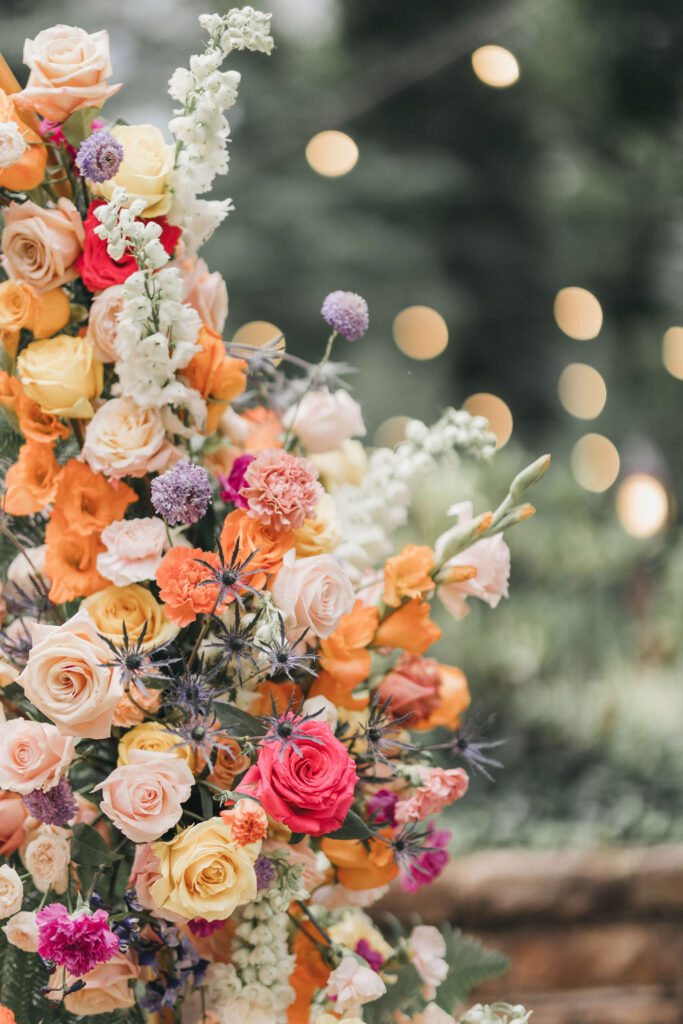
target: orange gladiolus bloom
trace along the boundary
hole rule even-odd
[[[20,383],[17,378],[19,390],[16,406],[20,429],[26,438],[41,443],[47,443],[62,439],[66,439],[69,435],[69,429],[56,416],[43,410],[39,405],[28,398],[21,387]]]
[[[58,487],[61,469],[54,455],[51,444],[40,444],[30,441],[21,447],[17,462],[10,467],[6,476],[5,510],[12,515],[29,515],[41,511],[53,501]]]
[[[52,517],[46,528],[47,550],[45,560],[45,572],[52,584],[49,594],[50,600],[58,604],[95,593],[109,585],[109,581],[97,571],[96,563],[97,555],[106,549],[95,532],[87,536],[68,529],[62,520]]]
[[[367,842],[367,847],[358,840],[337,840],[326,837],[321,840],[321,849],[336,868],[338,881],[347,888],[356,891],[376,888],[387,884],[399,874],[399,867],[395,860],[392,847],[380,838],[374,836]],[[384,829],[379,833],[389,839],[392,834],[390,829]]]
[[[4,1006],[0,1006],[0,1024],[16,1024],[16,1019],[12,1011]]]
[[[385,583],[384,600],[387,605],[394,607],[399,606],[404,598],[416,598],[435,589],[435,585],[430,575],[434,562],[434,551],[428,546],[407,545],[399,554],[388,559],[384,571],[384,579]]]
[[[209,399],[206,423],[204,433],[209,434],[214,432],[227,405],[245,390],[247,363],[243,360],[228,356],[221,335],[204,324],[199,332],[197,342],[201,347],[181,373],[183,380],[190,386],[195,388],[204,398]]]
[[[6,371],[0,369],[0,407],[7,412],[11,414],[16,413],[17,398],[23,393],[20,381],[15,377],[10,376]]]
[[[246,410],[242,415],[242,419],[248,424],[249,433],[244,443],[244,449],[249,452],[257,452],[273,447],[282,447],[281,437],[283,432],[281,420],[273,410],[260,406]]]
[[[220,563],[217,555],[198,548],[173,547],[167,552],[157,568],[156,579],[160,589],[160,596],[169,619],[182,627],[195,620],[198,614],[214,611],[219,593],[217,583],[204,583],[210,576],[208,568],[200,563],[199,559],[219,569]],[[219,611],[223,611],[228,603],[223,601]]]
[[[115,486],[106,479],[103,474],[95,472],[86,464],[71,458],[64,466],[55,498],[52,519],[69,530],[85,536],[100,531],[112,522],[122,519],[129,505],[138,500],[134,490],[122,482]]]
[[[350,709],[359,709],[367,705],[368,698],[355,698],[351,695],[354,688],[368,677],[371,667],[371,655],[368,649],[376,633],[380,614],[375,606],[365,606],[359,598],[350,613],[341,617],[338,627],[333,634],[320,642],[320,663],[322,670],[313,683],[309,696],[324,695],[334,703]]]
[[[287,1010],[288,1024],[309,1024],[312,999],[315,993],[326,986],[332,968],[325,962],[317,945],[302,930],[297,930],[293,946],[293,951],[296,961],[294,970],[290,976],[289,981],[296,994],[296,999]],[[320,942],[324,945],[324,939],[320,935]]]
[[[410,728],[422,731],[427,731],[439,726],[444,726],[454,731],[460,726],[460,719],[462,714],[470,704],[471,698],[466,677],[462,671],[456,667],[439,664],[438,668],[439,674],[438,696],[440,702],[436,709],[426,718],[421,720],[417,723],[410,722]]]
[[[220,537],[220,541],[226,560],[230,559],[236,543],[239,539],[238,561],[242,562],[253,552],[257,552],[246,570],[259,570],[248,577],[248,584],[255,589],[262,589],[265,585],[267,576],[278,571],[285,553],[294,546],[292,531],[275,532],[247,514],[246,510],[240,508],[233,511],[225,519]]]
[[[292,712],[298,712],[303,701],[303,692],[297,684],[286,680],[277,684],[270,681],[265,681],[256,688],[256,697],[249,709],[251,714],[266,716],[273,714],[273,700],[278,714],[283,715],[289,706]]]
[[[391,648],[401,648],[412,654],[423,654],[430,646],[441,638],[443,631],[430,620],[430,604],[425,600],[414,598],[393,612],[382,622],[376,634],[374,642],[375,646],[387,646]]]
[[[21,133],[27,145],[20,158],[8,167],[0,168],[0,186],[13,191],[26,191],[36,188],[44,178],[47,161],[47,149],[42,143],[41,137],[22,120],[16,110],[12,99],[0,88],[0,123],[13,122]]]

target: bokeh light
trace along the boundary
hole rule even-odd
[[[395,318],[393,324],[393,336],[396,344],[403,353],[413,359],[424,360],[435,358],[444,351],[448,343],[448,327],[443,317],[431,307],[415,305],[402,310]]]
[[[359,155],[358,147],[351,137],[342,132],[334,130],[319,132],[310,140],[306,147],[306,158],[312,169],[321,175],[329,177],[341,176],[351,171],[357,162]]]
[[[602,435],[594,433],[589,433],[580,438],[575,445],[572,451],[570,463],[573,474],[578,483],[586,490],[597,493],[607,490],[615,481],[618,475],[620,466],[620,459],[617,449],[610,440]]]
[[[683,327],[671,327],[665,333],[663,338],[662,355],[663,362],[665,367],[670,374],[679,379],[683,379]]]
[[[411,421],[411,417],[398,415],[391,417],[386,420],[379,426],[374,435],[373,442],[376,447],[393,447],[405,439],[407,426]]]
[[[484,83],[495,88],[504,88],[512,85],[519,79],[520,71],[518,61],[510,51],[498,45],[486,45],[479,48],[472,53],[471,60],[473,69],[477,77]]]
[[[607,389],[603,378],[597,370],[589,365],[581,363],[571,363],[563,370],[558,381],[558,392],[561,403],[567,412],[580,419],[591,419],[597,417],[603,410],[607,396]]]
[[[508,405],[498,396],[488,393],[476,393],[467,398],[462,407],[472,415],[485,417],[488,421],[490,431],[496,436],[496,448],[502,448],[508,441],[512,433],[513,425],[513,417]]]
[[[275,351],[285,351],[285,340],[279,328],[270,322],[258,320],[245,323],[236,331],[232,339],[233,344],[242,345],[254,348],[261,348],[271,343]],[[281,360],[273,360],[273,365],[277,365]]]
[[[639,473],[628,476],[619,487],[616,500],[617,514],[624,528],[635,537],[644,538],[649,537],[660,531],[667,521],[669,510],[669,503],[666,490],[659,480],[648,474]]]
[[[601,330],[603,319],[602,308],[597,298],[589,291],[583,288],[574,286],[561,289],[557,294],[554,303],[554,315],[557,325],[565,334],[574,339],[581,340],[589,340],[595,338]]]

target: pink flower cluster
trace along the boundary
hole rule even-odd
[[[422,779],[422,784],[409,799],[398,801],[394,813],[396,821],[402,824],[420,821],[432,815],[438,814],[447,806],[464,795],[467,790],[469,780],[466,772],[460,768],[450,769],[417,767]]]
[[[52,903],[40,910],[36,917],[38,928],[37,952],[44,958],[66,968],[72,976],[81,977],[94,969],[96,965],[110,961],[119,952],[119,941],[116,935],[109,929],[107,912],[99,909],[93,913],[83,912],[72,918],[63,904]]]
[[[305,518],[314,518],[316,506],[325,493],[318,480],[318,470],[306,459],[290,455],[282,449],[267,449],[256,456],[246,469],[241,495],[247,501],[249,514],[264,524],[279,532],[296,529],[302,526]]]

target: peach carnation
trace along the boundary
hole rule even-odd
[[[467,790],[469,780],[466,772],[460,768],[445,770],[441,767],[427,768],[419,765],[416,769],[422,779],[422,784],[409,799],[399,800],[395,808],[394,814],[397,821],[402,824],[421,821],[430,816],[439,813],[447,806],[464,795]]]
[[[302,526],[306,518],[315,519],[315,507],[324,495],[322,487],[318,482],[318,472],[311,462],[306,459],[290,455],[282,449],[272,448],[259,453],[247,468],[244,476],[245,484],[240,493],[248,504],[249,515],[277,531],[297,529]]]
[[[201,612],[212,612],[215,608],[219,594],[218,586],[214,581],[206,582],[210,578],[208,569],[199,560],[219,568],[220,563],[217,555],[198,548],[173,547],[169,550],[159,564],[156,574],[156,579],[160,589],[160,598],[164,604],[167,617],[181,627],[188,626]]]
[[[265,810],[255,801],[247,798],[238,801],[234,809],[221,812],[221,817],[232,826],[232,836],[235,843],[239,846],[245,846],[265,838],[268,831],[268,820]]]

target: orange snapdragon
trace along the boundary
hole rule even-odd
[[[251,553],[256,552],[255,556],[249,564],[248,570],[258,570],[247,578],[250,586],[258,590],[265,586],[267,576],[275,573],[280,569],[285,553],[294,546],[292,531],[276,531],[250,516],[245,509],[239,508],[230,513],[225,519],[220,537],[221,545],[226,559],[230,558],[238,540],[239,543],[238,561],[243,562]]]
[[[44,178],[47,161],[47,150],[40,136],[21,119],[14,105],[13,98],[0,88],[0,122],[5,123],[11,122],[15,124],[27,145],[19,159],[9,166],[0,169],[0,186],[10,190],[23,192],[36,188]]]
[[[339,883],[349,890],[357,891],[375,888],[388,884],[399,874],[399,867],[395,860],[392,847],[383,839],[373,836],[365,843],[355,840],[337,840],[326,837],[321,840],[321,850],[336,868]],[[387,839],[392,837],[391,829],[382,829],[379,834]]]
[[[52,520],[66,529],[84,536],[99,532],[112,522],[122,519],[129,505],[137,501],[137,495],[132,488],[120,481],[115,487],[103,474],[94,472],[87,464],[71,458],[63,468],[55,498]]]

